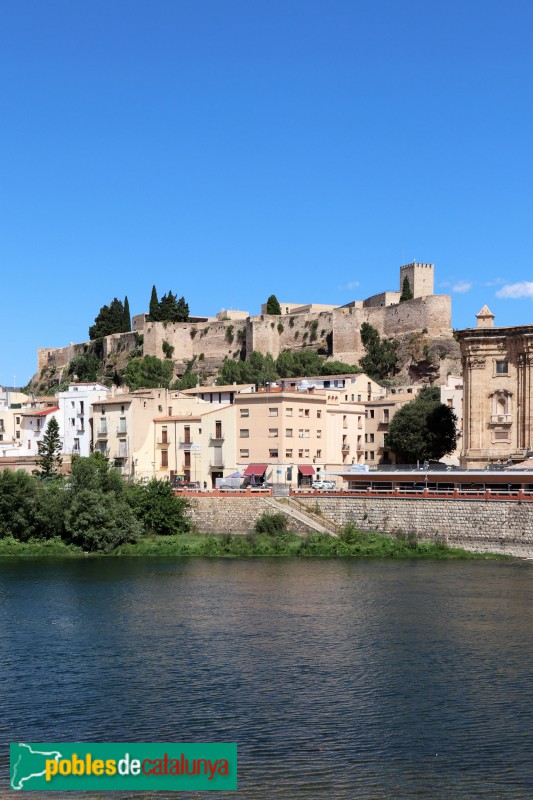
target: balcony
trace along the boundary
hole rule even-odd
[[[192,448],[194,443],[190,437],[180,437],[179,440],[179,448],[181,449],[188,450]]]
[[[214,445],[223,443],[225,439],[224,433],[220,432],[219,431],[219,436],[216,432],[213,436],[213,434],[210,435],[210,444]]]
[[[350,451],[350,445],[346,443],[343,443],[341,447],[342,454],[343,453],[349,453]]]
[[[117,435],[126,435],[127,433],[127,427],[123,425],[119,425],[117,428]]]
[[[223,469],[225,466],[225,459],[223,458],[218,460],[217,459],[217,463],[211,462],[209,464],[209,470],[216,470]]]
[[[128,456],[127,452],[119,451],[113,453],[113,458],[115,461],[119,460],[123,460],[128,458]]]
[[[84,435],[85,431],[85,427],[82,425],[77,425],[76,428],[76,434],[79,435]]]
[[[98,429],[96,434],[97,438],[107,437],[108,436],[108,432],[107,427],[103,428],[103,427],[99,429]]]
[[[156,440],[156,444],[158,447],[163,446],[167,446],[171,444],[171,440],[167,437],[167,438],[160,437]]]
[[[491,424],[501,424],[510,425],[512,422],[512,414],[500,414],[498,415],[491,415]]]

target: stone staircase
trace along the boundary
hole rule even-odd
[[[312,531],[323,533],[334,536],[338,536],[338,531],[336,526],[329,520],[322,519],[322,516],[310,513],[307,508],[304,512],[297,502],[291,498],[281,497],[273,497],[271,498],[264,498],[265,502],[277,512],[281,511],[299,522]]]

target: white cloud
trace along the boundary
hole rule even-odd
[[[505,280],[502,278],[496,278],[495,280],[489,281],[484,282],[483,286],[490,286],[499,285],[505,283]]]
[[[437,285],[440,287],[448,287],[451,285],[451,281],[447,280],[443,281],[442,281]]]
[[[473,286],[472,282],[462,280],[456,283],[452,287],[452,291],[456,293],[465,293],[471,290]]]
[[[517,282],[519,283],[505,285],[495,293],[498,298],[516,298],[529,297],[533,299],[533,282],[529,281]]]
[[[360,282],[358,281],[352,281],[344,285],[340,285],[336,288],[341,291],[348,290],[353,290],[360,286]]]

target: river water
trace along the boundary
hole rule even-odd
[[[240,797],[252,800],[293,799],[362,800],[380,798],[533,798],[533,638],[532,634],[533,566],[523,562],[258,559],[248,560],[105,558],[80,560],[0,559],[0,797],[21,796],[8,791],[7,742],[16,741],[237,741],[239,750],[239,790],[235,793],[202,793],[201,797]]]

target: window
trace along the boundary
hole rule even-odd
[[[158,405],[158,412],[161,413],[163,412],[163,408],[162,405]]]
[[[293,408],[291,407],[287,407],[286,410],[286,416],[291,417],[293,416]]]
[[[240,452],[240,458],[249,458],[249,450],[247,449],[240,449],[239,454]]]
[[[16,438],[19,439],[20,439],[20,431],[16,431]]]
[[[317,410],[317,418],[320,419],[321,417],[321,410]]]
[[[304,453],[303,449],[299,449],[298,453],[298,457],[301,458],[303,458],[303,451]]]
[[[240,438],[249,438],[249,429],[240,429]]]
[[[278,415],[278,408],[274,408],[270,407],[269,410],[269,416],[272,417],[277,417]]]
[[[79,453],[80,451],[80,442],[79,438],[74,438],[73,451],[73,453]]]
[[[351,401],[354,402],[354,394],[351,394]]]
[[[307,458],[309,457],[309,449],[305,449],[304,452],[304,457]]]
[[[298,413],[299,417],[303,417],[303,411],[304,411],[301,407],[299,410],[298,408]]]
[[[74,427],[75,425],[75,418],[70,418],[70,423],[71,427]]]
[[[383,412],[383,421],[384,423],[388,423],[389,421],[389,409],[384,409]]]
[[[345,398],[345,402],[348,402],[348,396],[346,393]]]
[[[361,402],[361,394],[358,394],[357,398],[358,402]]]
[[[270,449],[269,452],[269,457],[272,458],[278,458],[278,449]]]
[[[286,431],[286,437],[291,438],[293,437],[293,429],[291,428],[287,428]]]
[[[316,457],[319,458],[321,458],[321,450],[319,449],[317,449],[316,453]]]
[[[162,443],[168,443],[168,430],[167,426],[163,426],[162,429],[161,435],[161,439]]]
[[[215,421],[215,438],[217,439],[221,439],[223,438],[222,433],[222,422],[220,421]]]
[[[278,429],[276,428],[269,428],[269,438],[277,438],[278,436]]]
[[[317,430],[317,438],[321,438],[321,432],[322,434],[321,430]]]
[[[20,416],[17,416],[16,419],[16,424],[19,425],[20,425]]]
[[[293,453],[292,449],[288,449],[287,451],[286,449],[285,457],[288,459],[292,459],[293,455]]]
[[[121,405],[121,413],[124,413],[125,406],[123,405]]]
[[[304,438],[304,430],[300,428],[298,434],[299,438]]]
[[[101,415],[105,415],[106,411],[105,413],[105,406],[102,406],[100,411]]]
[[[369,414],[370,418],[373,419],[375,418],[375,413],[374,409],[370,409]]]
[[[503,360],[501,361],[496,361],[496,374],[503,375],[507,375],[508,373],[508,361]]]
[[[304,434],[304,438],[308,438],[310,437],[310,433],[309,429],[305,429]]]
[[[369,456],[370,454],[370,459],[373,460],[374,458],[374,451],[370,451]]]
[[[168,407],[168,415],[169,417],[172,416],[172,407]]]
[[[245,417],[249,417],[249,409],[247,408],[241,408],[240,411],[240,417],[243,418]]]
[[[161,453],[161,467],[164,468],[168,467],[168,450],[162,450]]]
[[[309,413],[309,409],[305,409],[304,411],[304,415],[305,417],[309,417],[310,411]]]

